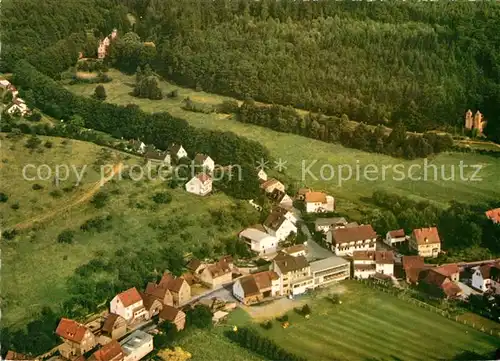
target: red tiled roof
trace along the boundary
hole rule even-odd
[[[400,229],[398,230],[393,230],[389,232],[389,235],[394,238],[400,238],[405,237],[405,233],[404,229]]]
[[[437,228],[435,227],[430,227],[428,228],[414,229],[412,234],[418,245],[433,244],[441,243]]]
[[[199,179],[202,183],[204,183],[211,180],[211,177],[208,175],[204,173],[201,173],[196,176],[198,180]]]
[[[260,272],[252,275],[255,280],[256,283],[259,290],[270,288],[272,285],[272,281],[278,279],[278,274],[273,271],[263,271],[265,272]]]
[[[255,278],[251,275],[243,277],[239,280],[244,293],[244,297],[248,297],[257,295],[261,294]]]
[[[148,282],[147,286],[146,287],[145,293],[151,295],[155,297],[163,302],[166,294],[169,293],[170,295],[170,291],[165,285],[161,286],[156,284],[152,282]]]
[[[31,359],[30,358],[23,354],[12,351],[9,350],[6,355],[5,360],[8,361],[27,360]]]
[[[134,287],[133,287],[117,295],[117,296],[123,305],[124,307],[128,307],[142,300],[140,295],[136,288]]]
[[[377,264],[394,264],[394,255],[392,251],[376,251],[375,254],[375,259]]]
[[[73,320],[62,318],[60,321],[56,330],[56,334],[61,337],[68,340],[74,342],[79,343],[84,339],[85,333],[89,330],[85,326]]]
[[[500,208],[495,208],[497,209],[492,209],[485,212],[487,218],[488,218],[494,222],[496,223],[500,223]]]
[[[354,269],[360,271],[375,270],[376,268],[375,264],[354,264]]]
[[[404,271],[405,271],[406,277],[410,282],[414,283],[418,282],[419,278],[420,272],[427,269],[424,263],[424,258],[420,256],[402,256],[402,263]]]
[[[326,194],[322,192],[309,192],[305,194],[305,202],[308,203],[327,203],[327,201]]]
[[[223,261],[220,261],[215,264],[211,265],[210,264],[207,268],[210,273],[211,273],[212,277],[213,278],[217,278],[225,275],[229,273],[231,273],[231,269],[227,263]]]
[[[493,273],[498,274],[500,274],[500,263],[491,263],[483,265],[479,268],[479,270],[484,280],[485,279],[490,279],[492,276],[492,268],[498,270],[494,272]]]
[[[374,260],[375,256],[374,253],[376,252],[372,251],[354,251],[353,254],[353,260],[357,261],[358,260]]]
[[[443,284],[441,288],[447,297],[455,297],[461,294],[462,292],[461,288],[456,284],[455,283],[450,281]]]
[[[142,298],[144,307],[149,311],[151,309],[155,302],[159,302],[159,300],[153,295],[145,293],[140,292],[141,298]],[[161,302],[160,303],[161,305]]]
[[[447,264],[449,265],[444,265],[434,268],[435,271],[440,273],[448,277],[451,277],[452,275],[460,272],[458,265],[454,264]]]
[[[120,345],[117,340],[113,340],[105,345],[94,353],[93,355],[97,361],[123,360],[125,355]]]
[[[158,286],[167,288],[171,291],[178,293],[180,290],[185,281],[183,278],[179,277],[174,278],[170,273],[166,272],[165,272],[162,277],[162,278],[159,283]]]
[[[340,228],[332,230],[333,241],[337,244],[348,243],[354,241],[366,240],[376,238],[376,234],[371,225],[362,225],[357,227],[347,228]]]
[[[188,269],[194,272],[199,267],[202,265],[202,262],[199,260],[195,258],[194,258],[190,260],[187,266]]]

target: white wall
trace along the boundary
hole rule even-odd
[[[392,276],[394,273],[394,265],[392,264],[377,264],[376,267],[376,271],[379,273],[383,273],[383,274]]]
[[[244,298],[244,293],[240,280],[236,280],[238,281],[234,282],[232,291],[235,298],[239,300],[241,302],[243,302]]]

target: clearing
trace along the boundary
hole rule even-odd
[[[329,192],[336,197],[338,210],[356,219],[361,217],[364,211],[368,210],[369,197],[375,189],[383,189],[401,195],[406,195],[418,200],[429,200],[445,207],[451,199],[466,202],[475,202],[500,198],[500,189],[497,182],[500,177],[500,160],[489,156],[470,153],[442,153],[427,161],[438,168],[435,174],[433,167],[424,172],[424,159],[411,161],[393,158],[385,155],[364,152],[344,147],[339,144],[330,144],[296,135],[276,132],[266,128],[238,122],[230,115],[212,113],[208,114],[190,112],[182,109],[182,100],[187,97],[200,102],[215,104],[231,98],[180,87],[164,81],[159,84],[165,93],[178,88],[179,97],[175,99],[165,99],[157,101],[136,98],[130,95],[135,77],[125,75],[113,69],[108,74],[113,78],[112,82],[103,84],[106,89],[108,102],[124,105],[131,103],[136,104],[146,111],[153,112],[166,111],[174,116],[185,119],[194,126],[233,132],[259,142],[269,149],[274,159],[281,159],[286,162],[286,174],[301,184]],[[93,93],[96,84],[77,84],[66,87],[76,93],[89,96]],[[470,165],[482,165],[479,175],[481,181],[470,181],[475,170]],[[339,173],[345,178],[349,172],[347,166],[352,170],[352,176],[349,180],[341,181]],[[460,162],[470,167],[464,168],[464,178],[460,178]],[[325,166],[324,171],[325,180],[320,179],[321,166]],[[370,172],[370,167],[376,167],[377,172],[364,175],[367,166],[366,172]],[[304,170],[315,161],[310,174]],[[443,180],[442,174],[448,178],[455,177],[451,181]],[[331,176],[330,165],[335,173]],[[395,170],[395,164],[402,168]],[[404,173],[401,181],[400,170]],[[339,170],[341,164],[344,168]]]

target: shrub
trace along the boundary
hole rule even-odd
[[[44,145],[44,147],[49,149],[53,147],[53,143],[50,141],[46,141]]]
[[[111,222],[113,216],[109,215],[105,217],[104,216],[100,216],[93,218],[90,219],[83,223],[79,228],[83,231],[91,232],[89,231],[95,231],[99,233],[110,229],[111,225],[110,220]]]
[[[222,104],[217,105],[216,110],[217,113],[223,113],[228,114],[237,113],[239,109],[238,101],[234,100],[226,100],[221,103]]]
[[[307,304],[306,304],[302,307],[301,312],[303,315],[307,315],[311,314],[311,310],[309,305]]]
[[[196,305],[195,307],[187,311],[186,313],[187,325],[194,326],[198,328],[207,328],[212,327],[212,314],[211,310],[207,306],[201,305]]]
[[[16,201],[16,202],[11,205],[11,208],[14,210],[18,210],[20,207],[19,202]]]
[[[25,145],[28,148],[33,150],[37,148],[43,142],[37,136],[33,135],[27,141]]]
[[[160,204],[167,204],[171,202],[172,200],[172,196],[167,192],[159,192],[154,195],[153,195],[152,199],[155,203]]]
[[[285,314],[285,315],[280,316],[275,319],[279,322],[287,322],[289,318],[288,315]]]
[[[7,202],[8,200],[8,196],[4,193],[0,192],[0,202],[3,203]]]
[[[2,238],[4,238],[6,240],[13,240],[17,234],[17,230],[13,229],[9,230],[7,230],[3,232],[2,233]]]
[[[74,231],[68,229],[63,231],[58,235],[57,241],[60,243],[64,243],[69,244],[73,243],[73,240],[75,233]]]
[[[50,192],[49,191],[49,195],[53,197],[54,198],[60,198],[62,196],[62,192],[59,190],[54,190]]]
[[[260,326],[265,329],[268,330],[272,328],[273,324],[271,321],[268,321],[261,323]]]
[[[94,206],[94,207],[99,209],[105,207],[106,204],[109,197],[107,193],[103,192],[98,192],[93,198],[91,202]]]
[[[40,190],[44,188],[43,186],[37,183],[36,183],[32,185],[32,189],[35,190]]]
[[[168,93],[167,96],[169,98],[177,98],[179,95],[179,93],[178,89],[174,89],[174,90]]]
[[[41,113],[37,111],[33,111],[28,117],[29,120],[32,121],[37,122],[41,120],[42,118],[42,117]]]

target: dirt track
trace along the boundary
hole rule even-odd
[[[121,170],[123,166],[121,162],[115,165],[114,165],[112,170],[103,178],[101,180],[94,183],[89,190],[88,190],[83,194],[75,197],[64,204],[60,205],[56,209],[43,214],[26,221],[16,224],[13,228],[17,230],[21,230],[30,228],[36,223],[40,223],[52,218],[58,214],[63,212],[68,211],[72,208],[90,199],[99,191],[101,187],[113,178],[115,174]]]

